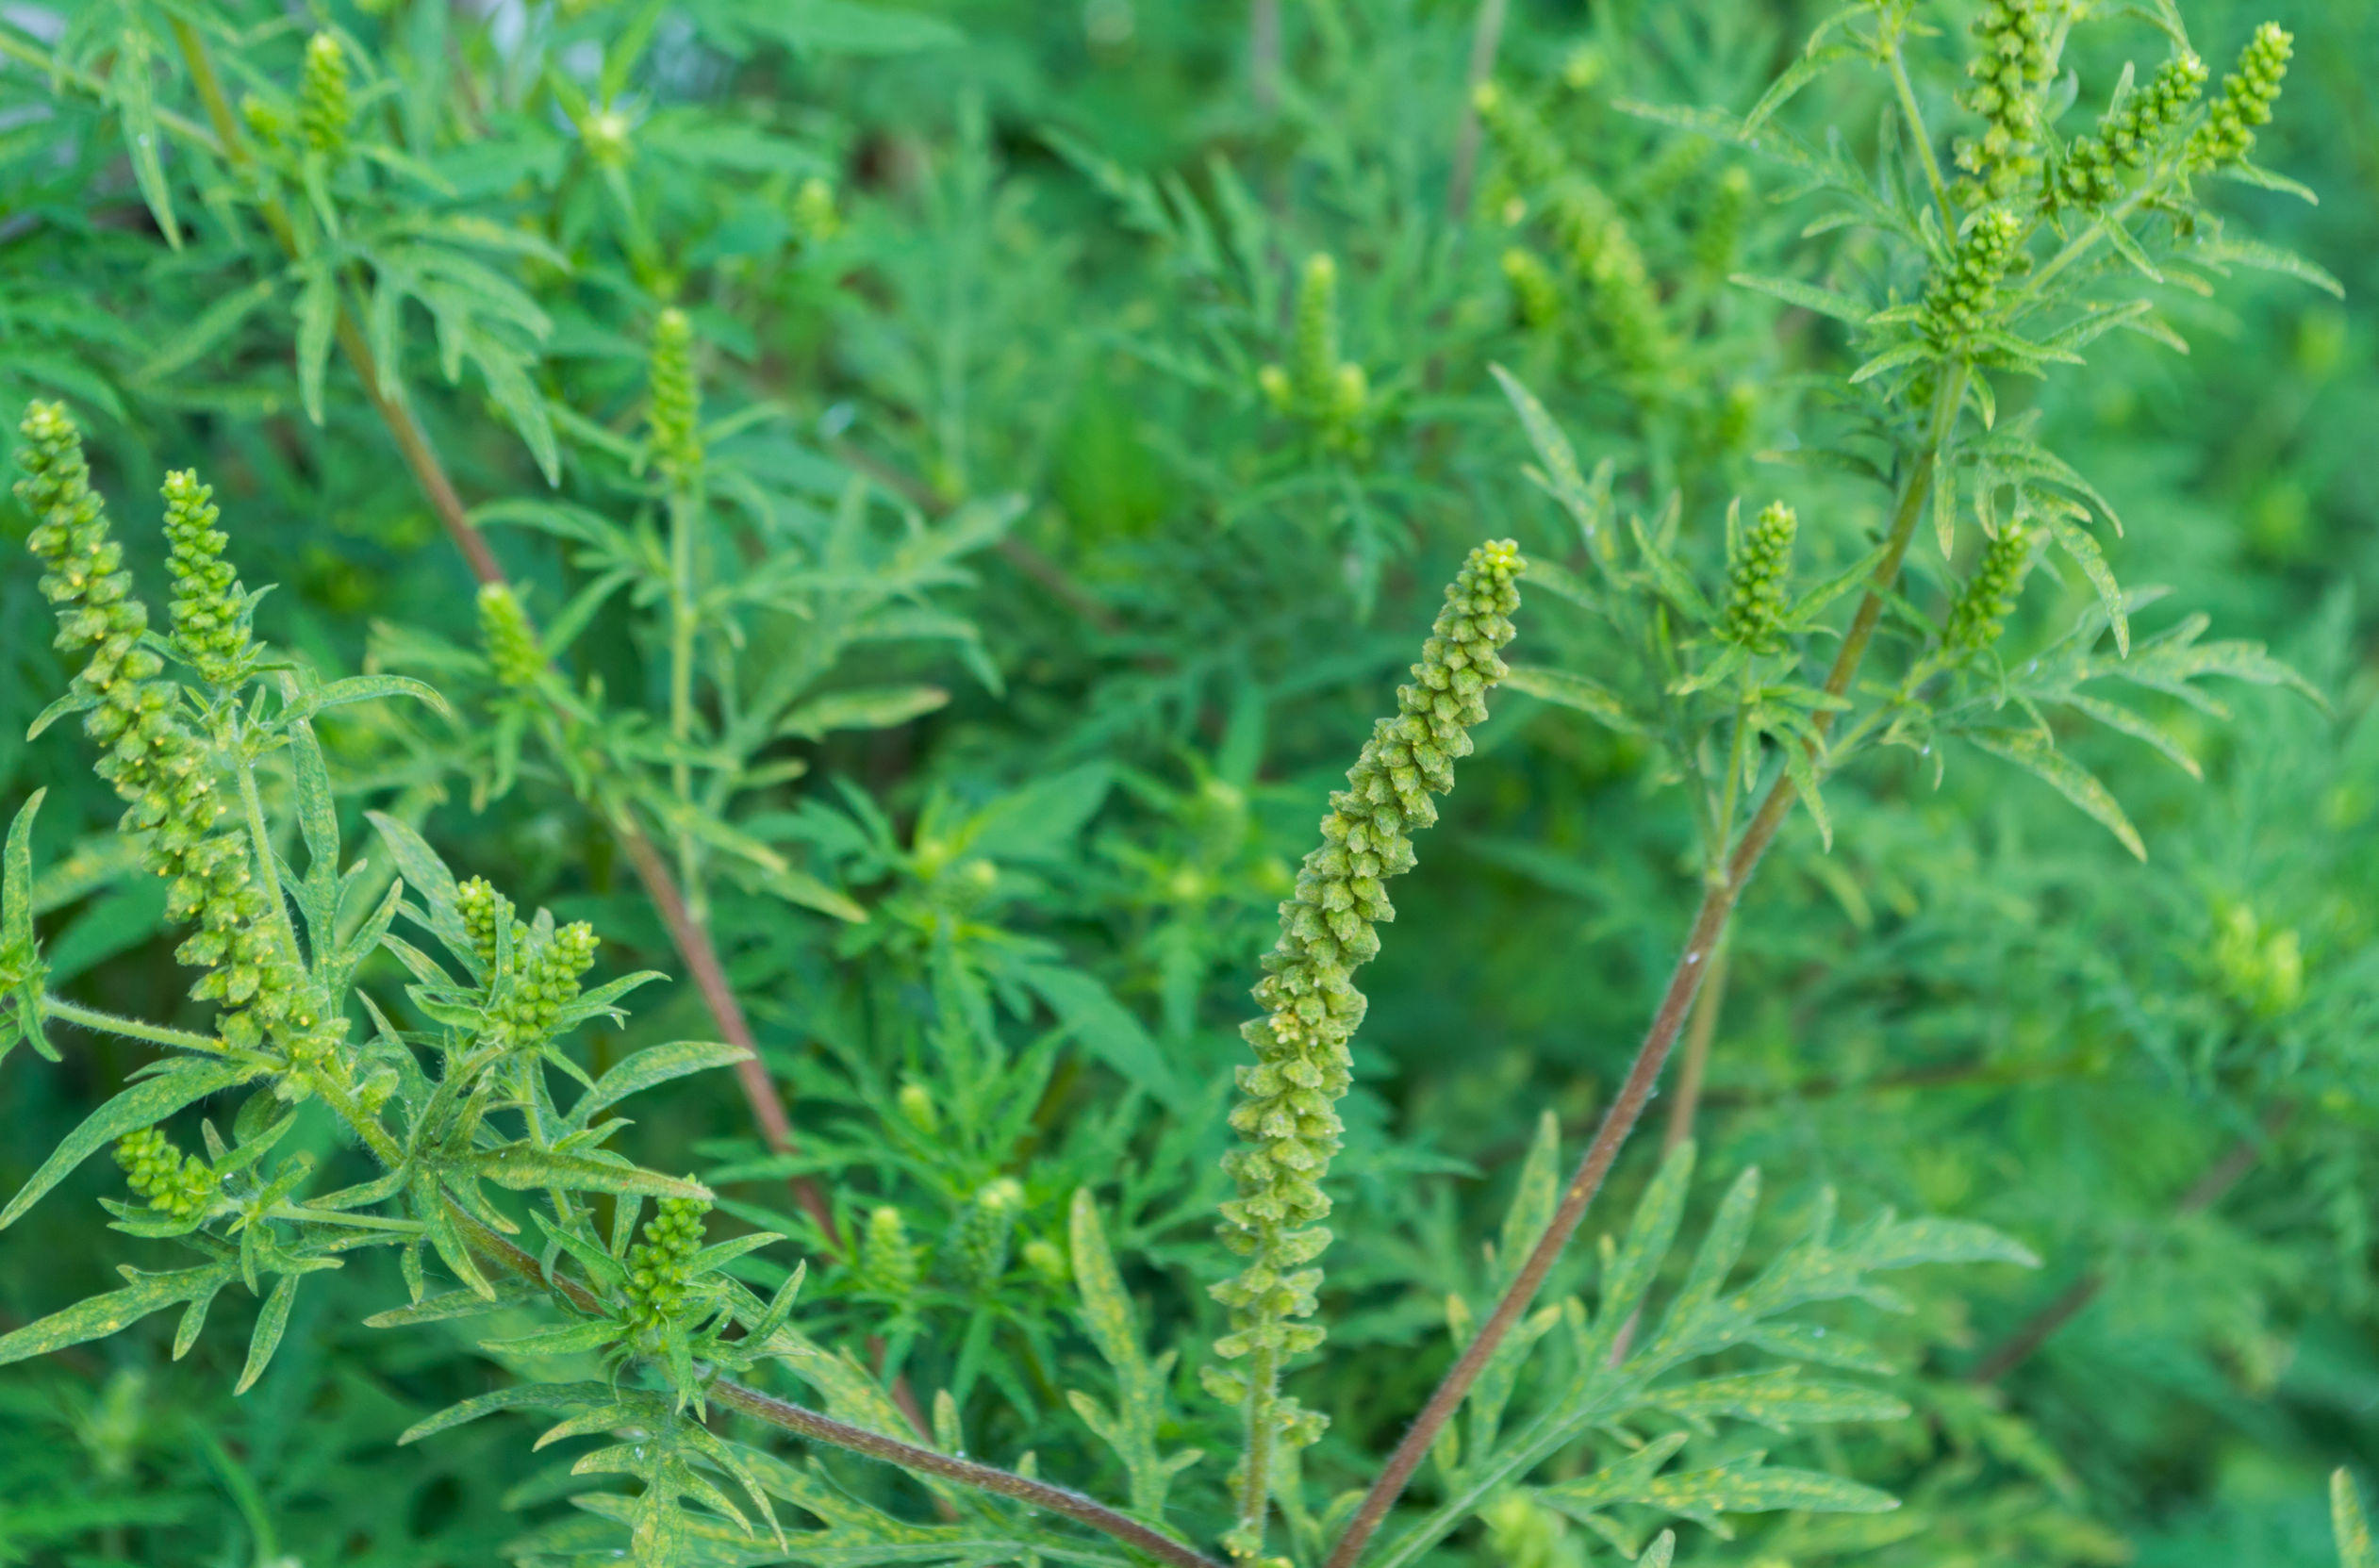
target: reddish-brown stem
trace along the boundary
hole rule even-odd
[[[1579,1224],[1654,1093],[1658,1079],[1690,1012],[1739,898],[1797,798],[1788,779],[1776,779],[1723,868],[1709,880],[1680,953],[1637,1055],[1578,1165],[1547,1229],[1483,1326],[1439,1384],[1372,1486],[1328,1560],[1327,1568],[1351,1568],[1493,1356],[1529,1306]],[[1963,365],[1945,370],[1935,385],[1936,408],[1923,445],[1908,468],[1875,575],[1843,637],[1825,685],[1830,696],[1846,693],[1860,666],[1931,490],[1939,457],[1962,403],[1965,375]],[[1831,725],[1831,709],[1815,716],[1820,742]]]
[[[1970,1383],[1991,1383],[2029,1359],[2090,1305],[2104,1290],[2108,1278],[2102,1269],[2085,1273],[1982,1357],[1966,1375]],[[2229,1193],[2260,1161],[2263,1139],[2243,1137],[2202,1175],[2175,1204],[2175,1215],[2185,1217],[2206,1210]],[[2278,1133],[2294,1108],[2285,1103],[2264,1117],[2264,1137]]]
[[[1730,945],[1722,939],[1710,962],[1710,968],[1690,1021],[1684,1054],[1663,1133],[1662,1152],[1671,1153],[1692,1135],[1709,1060],[1724,1001]]]

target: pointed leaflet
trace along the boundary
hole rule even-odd
[[[1600,510],[1580,471],[1572,445],[1539,400],[1522,383],[1498,364],[1489,367],[1516,411],[1544,468],[1537,482],[1570,514],[1585,536],[1591,539],[1596,529]]]
[[[118,57],[107,85],[118,103],[126,145],[139,187],[171,248],[180,250],[182,239],[161,158],[161,133],[157,121],[151,73],[151,38],[144,28],[135,26],[122,34]]]
[[[469,1398],[414,1425],[397,1438],[399,1445],[408,1444],[494,1411],[525,1408],[546,1410],[573,1411],[612,1402],[613,1393],[604,1383],[589,1382],[518,1384]]]
[[[12,820],[0,859],[0,982],[10,988],[0,1003],[9,1009],[6,1024],[0,1027],[0,1058],[22,1037],[49,1061],[60,1060],[42,1031],[41,1003],[44,974],[33,923],[34,907],[31,850],[32,826],[46,791],[38,789],[30,795]]]
[[[1667,1156],[1639,1205],[1626,1237],[1604,1272],[1593,1332],[1582,1359],[1593,1365],[1606,1360],[1621,1326],[1633,1317],[1676,1237],[1695,1158],[1695,1145],[1689,1138]]]
[[[1564,670],[1531,665],[1512,665],[1502,683],[1506,687],[1587,714],[1609,728],[1622,733],[1642,734],[1645,728],[1628,715],[1618,696],[1584,677]]]
[[[699,1183],[649,1171],[621,1161],[539,1148],[525,1143],[515,1143],[479,1153],[470,1165],[473,1173],[513,1190],[556,1189],[706,1199],[713,1194]]]
[[[1785,302],[1825,316],[1857,324],[1863,324],[1873,312],[1866,305],[1835,291],[1788,278],[1735,273],[1728,278],[1731,283],[1769,294]]]
[[[570,1109],[569,1126],[583,1129],[590,1124],[595,1114],[646,1089],[676,1078],[749,1060],[752,1053],[744,1048],[718,1042],[682,1041],[650,1047],[636,1052],[611,1067]]]
[[[291,1273],[281,1276],[260,1313],[255,1328],[245,1366],[234,1391],[235,1395],[245,1394],[266,1369],[284,1334],[301,1275]]]
[[[208,1298],[234,1274],[230,1264],[219,1263],[185,1270],[148,1274],[125,1266],[123,1271],[131,1283],[126,1287],[90,1298],[0,1337],[0,1364],[7,1364],[115,1333],[139,1319],[173,1304]]]
[[[2374,1548],[2371,1530],[2362,1506],[2359,1492],[2345,1467],[2334,1471],[2331,1481],[2332,1516],[2340,1568],[2379,1568],[2379,1548]]]
[[[1019,966],[1013,973],[1041,997],[1081,1044],[1128,1081],[1176,1110],[1187,1108],[1187,1093],[1171,1064],[1141,1023],[1099,980],[1078,970],[1045,965]]]
[[[2060,506],[2053,503],[2042,509],[2057,545],[2077,564],[2095,589],[2115,634],[2119,652],[2126,657],[2131,648],[2123,595],[2096,540]]]
[[[6,1229],[92,1152],[128,1132],[153,1125],[199,1099],[245,1081],[255,1069],[241,1065],[207,1061],[179,1061],[156,1076],[136,1083],[103,1104],[61,1143],[0,1213],[0,1229]]]
[[[2142,840],[2109,790],[2093,775],[2031,734],[2021,732],[1974,732],[1966,736],[1972,743],[2037,775],[2109,830],[2136,858],[2147,859]]]
[[[324,423],[323,396],[326,366],[339,307],[336,280],[327,258],[317,258],[306,270],[297,306],[296,366],[301,402],[309,421],[319,427]]]

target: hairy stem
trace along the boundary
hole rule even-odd
[[[723,1378],[715,1378],[704,1386],[706,1399],[793,1434],[1054,1512],[1108,1535],[1159,1561],[1181,1568],[1222,1568],[1221,1564],[1188,1545],[1084,1494],[992,1466],[945,1454],[841,1421]],[[537,1258],[500,1236],[449,1200],[446,1211],[471,1247],[509,1274],[559,1295],[585,1313],[601,1314],[605,1304],[581,1282],[557,1270],[548,1273]]]
[[[1708,884],[1646,1036],[1569,1183],[1550,1224],[1488,1319],[1438,1386],[1372,1486],[1329,1559],[1327,1568],[1351,1568],[1500,1345],[1524,1314],[1579,1224],[1654,1093],[1660,1074],[1690,1012],[1743,890],[1797,799],[1788,778],[1778,777],[1747,827],[1722,877]],[[1932,488],[1938,466],[1963,401],[1967,370],[1962,363],[1944,368],[1935,384],[1935,406],[1924,440],[1908,466],[1881,560],[1839,650],[1824,689],[1837,697],[1848,689],[1863,659]],[[1832,710],[1823,710],[1813,719],[1821,740],[1830,725]]]
[[[224,1044],[216,1038],[130,1018],[73,1003],[44,993],[40,1003],[42,1016],[56,1021],[135,1040],[217,1056],[224,1054]]]
[[[1889,66],[1898,101],[1911,139],[1919,152],[1921,162],[1946,234],[1953,236],[1958,232],[1945,182],[1906,67],[1903,52],[1895,36],[1889,57]]]

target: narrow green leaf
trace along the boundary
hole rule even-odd
[[[289,707],[292,717],[309,718],[323,711],[358,702],[399,697],[419,701],[441,715],[452,714],[449,705],[439,690],[424,682],[402,676],[376,674],[343,678],[301,695]]]
[[[1736,285],[1759,291],[1815,313],[1855,324],[1863,324],[1874,312],[1871,307],[1846,295],[1821,287],[1788,278],[1736,272],[1728,280]]]
[[[644,1048],[609,1068],[570,1109],[570,1124],[580,1129],[590,1125],[596,1114],[647,1089],[683,1076],[733,1065],[750,1059],[751,1051],[732,1044],[703,1041],[682,1041]]]
[[[1188,1097],[1171,1063],[1137,1018],[1118,1002],[1107,987],[1092,976],[1074,969],[1047,965],[1026,965],[1017,971],[1017,978],[1038,994],[1081,1045],[1132,1084],[1176,1110],[1187,1108]]]
[[[2313,261],[2284,249],[2244,238],[2220,236],[2200,244],[2196,254],[2216,262],[2239,265],[2295,278],[2342,300],[2345,288],[2333,274]]]
[[[225,1264],[211,1264],[190,1269],[147,1275],[128,1268],[124,1270],[132,1282],[124,1288],[89,1298],[0,1337],[0,1364],[7,1364],[113,1334],[136,1321],[168,1306],[210,1295],[231,1277],[231,1269]]]
[[[181,1061],[121,1092],[93,1112],[55,1150],[0,1213],[0,1229],[6,1229],[91,1153],[127,1132],[151,1126],[193,1102],[247,1080],[254,1070],[246,1066],[205,1061]]]
[[[405,1445],[496,1411],[520,1409],[572,1410],[611,1403],[613,1393],[604,1383],[586,1382],[518,1384],[465,1399],[414,1425],[397,1438],[398,1445]]]
[[[1628,715],[1620,697],[1587,678],[1569,671],[1533,665],[1512,665],[1503,683],[1508,688],[1584,713],[1614,731],[1630,734],[1644,734],[1644,726]]]
[[[779,734],[814,739],[834,731],[888,729],[946,706],[950,692],[934,685],[914,685],[864,688],[823,695],[802,702],[787,714],[778,728]]]
[[[473,1173],[513,1190],[560,1189],[571,1191],[706,1199],[713,1196],[708,1189],[690,1180],[665,1176],[619,1161],[595,1155],[558,1152],[518,1142],[481,1152],[472,1163]]]
[[[122,33],[116,62],[107,85],[117,102],[128,154],[141,193],[172,249],[181,249],[182,239],[161,157],[162,135],[157,117],[151,65],[152,40],[144,27],[133,26]]]
[[[216,301],[180,332],[170,338],[134,374],[137,381],[152,382],[164,378],[200,358],[230,336],[247,318],[271,300],[280,286],[278,277],[268,277]]]
[[[2128,850],[2143,862],[2146,858],[2145,848],[2138,833],[2110,792],[2098,779],[2032,734],[2022,732],[1973,732],[1967,737],[1977,746],[2034,773],[2114,834]]]
[[[1788,735],[1779,738],[1784,768],[1796,796],[1809,811],[1819,830],[1824,848],[1830,852],[1832,830],[1829,814],[1824,802],[1815,768],[1808,748],[1796,737]]]
[[[480,1348],[492,1354],[532,1356],[582,1354],[605,1348],[625,1332],[621,1325],[605,1318],[551,1326],[516,1337],[480,1342]]]
[[[234,1390],[235,1396],[248,1391],[264,1372],[283,1337],[301,1275],[289,1272],[281,1276],[260,1312],[253,1333],[248,1356],[241,1375]]]
[[[2096,591],[2115,634],[2119,653],[2127,656],[2130,650],[2129,629],[2124,608],[2124,597],[2095,538],[2058,505],[2044,507],[2045,518],[2059,547],[2076,563]]]

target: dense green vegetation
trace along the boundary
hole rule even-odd
[[[2378,1464],[2379,495],[2372,485],[2379,13],[2348,0],[2273,19],[2226,0],[1859,0],[1843,8],[1530,0],[39,0],[0,9],[0,404],[19,429],[0,582],[0,1562],[39,1564],[1179,1563],[2250,1568],[2374,1561],[2351,1477]]]

